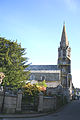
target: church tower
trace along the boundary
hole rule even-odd
[[[71,54],[70,56],[71,52],[71,48],[69,47],[69,43],[67,37],[65,26],[65,25],[64,23],[63,28],[61,39],[60,46],[58,49],[58,66],[61,71],[61,83],[63,87],[63,88],[67,88],[68,87],[69,88],[70,87],[71,79]]]

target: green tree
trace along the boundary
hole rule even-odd
[[[6,82],[7,85],[16,85],[18,87],[22,86],[28,78],[29,76],[29,72],[30,71],[26,72],[23,70],[29,66],[27,65],[26,64],[28,60],[28,58],[24,57],[25,53],[25,48],[21,48],[21,44],[18,44],[16,40],[16,42],[9,40],[8,40],[4,38],[0,37],[0,71],[4,73],[5,75],[5,77],[3,81],[3,86]]]
[[[47,85],[44,79],[42,82],[39,82],[35,84],[38,86],[42,86],[47,87]]]

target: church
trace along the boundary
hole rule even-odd
[[[72,87],[72,83],[71,68],[71,47],[70,49],[69,44],[66,32],[65,25],[64,23],[61,37],[60,46],[58,49],[58,56],[57,65],[30,65],[26,70],[26,71],[28,70],[32,71],[31,72],[29,80],[31,81],[33,80],[37,81],[41,81],[45,80],[47,85],[47,87],[51,87],[51,88],[53,87],[54,88],[60,85],[64,88],[64,89],[69,88],[69,91]]]

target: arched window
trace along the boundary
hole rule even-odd
[[[41,79],[42,81],[46,79],[46,76],[42,76]]]

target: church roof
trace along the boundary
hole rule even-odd
[[[34,71],[41,70],[58,70],[60,69],[56,66],[58,65],[30,65],[29,67],[24,70],[36,70]]]

